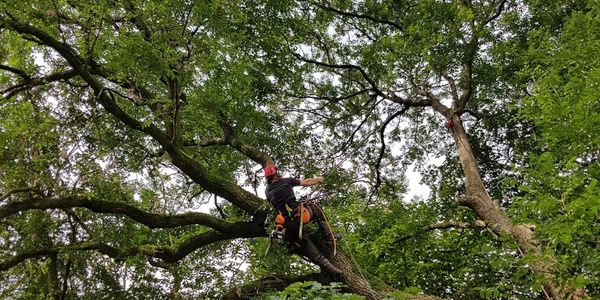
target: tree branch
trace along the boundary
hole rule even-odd
[[[67,71],[54,73],[47,76],[37,78],[33,78],[30,76],[27,77],[24,82],[8,88],[1,92],[7,95],[3,96],[7,99],[9,99],[13,97],[20,92],[29,89],[39,86],[58,81],[63,80],[67,80],[78,75],[76,73],[74,70],[69,70]]]
[[[391,26],[398,30],[402,31],[404,30],[402,26],[389,20],[378,18],[370,15],[364,14],[345,11],[329,6],[324,5],[312,2],[309,3],[327,11],[340,15],[347,17],[355,18],[360,19],[365,19],[373,22]]]
[[[443,76],[448,82],[450,86],[451,90],[452,97],[454,102],[460,101],[459,100],[459,98],[455,82],[453,78],[447,74],[444,74]]]
[[[250,222],[239,222],[234,224],[227,232],[223,233],[213,231],[209,231],[192,237],[185,241],[175,248],[169,248],[152,245],[143,245],[127,248],[118,248],[103,243],[95,242],[87,242],[68,245],[56,246],[23,252],[2,261],[0,261],[0,270],[5,271],[26,260],[32,258],[47,256],[56,255],[64,251],[79,251],[92,250],[97,251],[116,260],[121,260],[135,255],[142,254],[150,258],[159,258],[166,262],[174,263],[180,260],[192,252],[199,248],[215,242],[236,238],[249,238],[266,236],[267,234],[259,224]]]
[[[367,73],[362,67],[356,65],[348,64],[332,64],[314,60],[306,58],[296,53],[293,55],[305,62],[314,64],[320,66],[336,69],[342,69],[355,70],[359,71],[364,79],[368,82],[371,87],[371,90],[375,92],[378,95],[382,97],[387,98],[387,97],[379,88],[375,82]]]
[[[451,221],[440,223],[432,224],[424,227],[419,230],[415,233],[400,236],[396,239],[396,243],[400,243],[408,239],[412,238],[429,231],[445,229],[454,228],[460,228],[464,229],[469,228],[486,228],[486,223],[480,220],[476,220],[475,222],[471,224],[465,222]]]
[[[385,130],[388,124],[397,117],[405,113],[411,106],[405,105],[401,110],[391,115],[385,120],[380,128],[379,133],[381,144],[379,155],[375,165],[376,171],[376,183],[375,190],[377,190],[382,183],[380,169],[381,162],[383,158],[385,151],[385,137],[384,139]]]
[[[265,152],[251,145],[243,143],[238,137],[235,133],[234,129],[228,122],[225,115],[221,112],[219,112],[218,119],[219,124],[224,132],[224,140],[227,144],[240,152],[255,162],[260,164],[264,167],[268,165],[275,165],[273,158]]]
[[[198,224],[209,227],[221,232],[226,232],[233,223],[226,222],[208,214],[197,212],[187,212],[182,214],[168,215],[146,212],[128,203],[99,200],[90,200],[84,197],[66,197],[64,198],[37,198],[21,201],[13,201],[1,206],[0,207],[0,219],[25,211],[35,209],[39,210],[50,209],[60,209],[80,207],[85,208],[98,213],[106,213],[124,215],[134,220],[151,228],[172,228],[182,226]]]
[[[336,103],[340,101],[349,99],[368,92],[370,90],[368,89],[361,89],[361,90],[354,92],[350,94],[339,97],[320,96],[314,95],[298,95],[287,93],[286,92],[286,96],[301,99],[306,99],[323,100],[327,100],[329,104],[330,103]],[[323,108],[322,106],[321,109]]]
[[[0,70],[3,70],[8,71],[17,75],[20,76],[23,80],[28,81],[32,78],[25,72],[19,69],[14,68],[9,66],[3,65],[0,64]]]
[[[479,42],[476,28],[472,20],[471,24],[473,35],[468,43],[467,43],[464,55],[463,62],[463,68],[461,72],[461,96],[457,99],[455,98],[452,106],[455,111],[459,113],[459,114],[463,112],[466,107],[466,105],[473,93],[473,63],[479,47]]]
[[[187,147],[205,147],[221,145],[228,145],[227,141],[225,139],[221,138],[215,138],[213,139],[201,141],[197,141],[189,140],[184,142],[183,145]]]
[[[21,193],[33,191],[34,190],[30,187],[22,187],[20,188],[16,188],[12,189],[4,194],[5,195],[0,196],[0,202],[1,202],[8,198],[12,195],[17,193]]]
[[[508,1],[506,0],[502,0],[498,7],[497,8],[494,14],[487,19],[483,24],[483,26],[484,26],[498,18],[500,16],[504,9],[504,7]]]
[[[441,103],[439,99],[431,92],[415,84],[414,82],[413,85],[415,87],[416,91],[417,94],[423,96],[428,100],[424,101],[421,101],[422,103],[427,105],[421,105],[424,106],[432,106],[433,109],[438,112],[445,116],[446,118],[450,118],[451,116],[450,109]]]
[[[321,273],[310,273],[305,275],[295,276],[273,275],[263,277],[259,280],[248,283],[234,288],[224,293],[220,300],[232,300],[249,299],[270,290],[276,290],[281,291],[290,285],[296,282],[316,281],[324,284],[328,284],[332,281],[328,277]]]
[[[90,67],[85,62],[69,45],[58,41],[48,34],[28,24],[6,19],[0,17],[0,26],[8,28],[22,34],[34,36],[44,44],[56,50],[90,86],[94,92],[97,100],[107,112],[130,128],[147,134],[160,144],[169,154],[174,165],[208,191],[218,195],[249,213],[254,215],[258,211],[262,200],[249,192],[221,177],[211,174],[173,143],[170,137],[154,124],[146,124],[132,117],[123,110],[110,95],[101,82],[94,77]]]

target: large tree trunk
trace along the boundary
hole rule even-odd
[[[342,275],[340,276],[330,274],[321,268],[321,273],[317,273],[309,274],[297,277],[290,277],[283,275],[278,275],[268,276],[261,279],[233,289],[225,293],[222,297],[223,300],[234,300],[249,299],[262,293],[269,290],[276,290],[281,291],[293,283],[304,281],[317,281],[323,284],[329,284],[333,282],[342,282],[345,286],[342,292],[350,292],[355,294],[364,296],[370,300],[375,300],[384,299],[385,296],[395,290],[382,284],[383,288],[375,290],[359,269],[361,267],[354,265],[348,255],[342,250],[338,248],[336,255],[329,258],[330,262],[336,267],[342,271]],[[312,237],[316,245],[324,253],[331,253],[332,249],[328,247],[325,240],[316,235]],[[426,295],[406,295],[406,299],[415,300],[441,300],[442,298]]]
[[[550,297],[558,299],[582,299],[585,294],[584,290],[574,290],[567,288],[560,288],[555,285],[554,278],[552,271],[556,264],[556,259],[552,256],[543,256],[539,243],[534,236],[532,231],[526,226],[522,224],[512,224],[507,216],[493,200],[487,191],[481,177],[478,165],[473,153],[469,140],[459,116],[453,113],[450,117],[454,120],[454,125],[450,127],[452,136],[457,146],[459,159],[465,176],[466,192],[466,196],[458,199],[459,204],[469,207],[498,235],[510,236],[515,240],[519,248],[520,254],[528,254],[536,257],[529,266],[533,272],[544,277],[543,292],[546,297]]]
[[[365,296],[369,299],[375,300],[376,299],[383,299],[384,297],[380,291],[377,291],[372,288],[368,280],[361,274],[360,270],[357,270],[358,266],[355,267],[351,262],[347,255],[342,251],[338,251],[335,256],[331,257],[330,260],[332,264],[343,272],[341,280],[345,283],[350,291],[356,294]]]

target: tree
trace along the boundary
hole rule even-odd
[[[64,299],[81,297],[154,298],[216,297],[219,293],[244,298],[265,286],[280,289],[296,281],[319,280],[329,284],[332,276],[311,274],[313,269],[286,255],[265,258],[265,221],[271,217],[269,207],[258,195],[260,167],[274,163],[300,176],[327,172],[328,207],[338,228],[345,228],[348,244],[331,261],[342,270],[346,290],[377,300],[395,290],[422,291],[435,296],[396,292],[396,296],[410,298],[511,296],[510,292],[531,298],[581,298],[597,292],[594,237],[597,223],[597,158],[598,141],[576,142],[596,132],[597,113],[582,119],[586,108],[595,108],[594,82],[597,11],[575,1],[566,5],[512,1],[452,2],[424,1],[336,2],[312,1],[218,1],[209,3],[181,0],[100,2],[46,1],[2,2],[0,9],[0,85],[3,97],[0,107],[0,206],[1,246],[2,296]],[[419,205],[404,202],[405,168],[416,161],[433,189],[432,197]],[[577,135],[548,120],[548,116],[559,115],[571,129],[582,128]],[[558,97],[579,104],[566,113],[552,99]],[[433,154],[447,160],[438,170],[424,163]],[[593,61],[585,70],[592,80],[577,75],[582,58]],[[304,293],[300,289],[315,285],[293,285],[286,293]],[[213,212],[198,212],[199,206],[214,202]],[[582,16],[585,32],[574,34]],[[264,277],[281,264],[283,273]],[[567,234],[564,221],[580,231]],[[238,267],[249,260],[246,276]],[[574,146],[566,151],[561,142]],[[550,174],[558,180],[543,180]]]
[[[224,4],[123,2],[116,7],[109,3],[47,3],[33,1],[24,3],[3,3],[1,18],[2,37],[6,40],[3,85],[3,112],[6,116],[3,126],[3,201],[0,214],[7,232],[3,245],[7,255],[1,265],[5,271],[32,258],[49,257],[48,280],[34,286],[53,298],[64,298],[68,291],[74,262],[83,263],[71,252],[92,250],[119,261],[145,258],[151,265],[167,267],[174,277],[172,293],[177,294],[181,283],[174,265],[198,249],[223,241],[267,236],[263,224],[268,215],[264,201],[238,184],[236,179],[253,167],[247,159],[264,166],[273,163],[272,157],[245,141],[259,140],[274,141],[280,136],[261,131],[287,124],[276,115],[269,117],[261,109],[267,95],[265,75],[261,75],[237,39],[241,36],[226,25],[242,21],[248,12]],[[232,204],[220,217],[200,212],[176,213],[182,209],[193,209],[194,197],[211,195]],[[354,290],[371,298],[380,297],[363,278],[354,275],[350,261],[340,253],[335,263],[346,272],[342,278]],[[122,296],[136,291],[124,291],[110,274],[95,284],[111,286],[110,294]],[[302,133],[286,132],[285,139],[302,138]],[[18,278],[17,288],[26,278],[13,273],[11,278]],[[271,149],[274,154],[280,153],[276,147],[289,148],[284,142]],[[43,60],[43,65],[35,65],[36,56]],[[82,272],[91,266],[81,266],[77,272]],[[173,229],[156,232],[154,228]],[[46,213],[32,210],[51,210]],[[136,268],[144,267],[137,261]]]
[[[497,106],[523,90],[513,81],[497,82],[498,77],[506,74],[506,67],[519,67],[518,62],[507,66],[500,60],[507,56],[504,40],[519,41],[520,37],[529,34],[528,29],[537,26],[536,19],[546,12],[539,10],[533,19],[522,13],[525,4],[511,1],[467,2],[408,1],[404,2],[327,3],[306,1],[299,6],[301,13],[288,15],[288,22],[296,22],[298,31],[285,41],[294,49],[283,54],[298,57],[295,72],[306,72],[307,83],[290,87],[290,93],[298,98],[314,100],[300,107],[311,111],[334,134],[347,137],[339,147],[343,149],[350,144],[361,150],[357,160],[367,161],[375,171],[375,188],[383,184],[381,165],[386,153],[387,126],[412,109],[426,115],[423,122],[416,114],[409,117],[421,131],[430,136],[436,116],[423,111],[423,107],[429,107],[442,118],[451,135],[464,177],[464,190],[457,195],[458,203],[471,209],[499,238],[513,240],[520,254],[528,257],[530,270],[541,277],[542,292],[547,298],[585,297],[584,289],[558,283],[555,272],[560,267],[554,254],[543,249],[533,233],[530,225],[514,222],[491,196],[466,130],[465,124],[476,122],[471,126],[478,128],[477,120],[484,119],[482,111],[500,112]],[[552,12],[563,19],[576,9],[585,9],[578,3],[569,3],[564,10]],[[556,29],[556,18],[549,24],[541,24],[546,33]],[[519,22],[527,24],[531,19],[533,24],[522,29],[503,22]],[[391,141],[399,139],[391,129]],[[539,4],[532,4],[531,9],[537,9]],[[515,199],[502,199],[511,203]],[[373,148],[380,143],[379,150]]]

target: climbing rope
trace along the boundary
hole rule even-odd
[[[368,281],[364,274],[363,274],[361,266],[355,260],[348,242],[348,239],[345,239],[345,244],[348,252],[353,263],[356,267],[358,269],[359,273],[364,280],[367,281]],[[347,237],[347,229],[345,232]]]
[[[327,226],[331,236],[330,237],[333,243],[333,256],[335,256],[336,255],[337,243],[335,236],[329,222],[328,221],[323,211],[320,206],[320,205],[317,204],[316,207],[321,211],[321,215],[322,215]]]

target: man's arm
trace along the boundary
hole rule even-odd
[[[313,178],[305,179],[304,179],[300,181],[300,186],[312,186],[323,182],[324,181],[324,177],[321,176]]]

